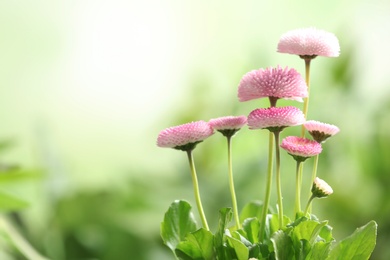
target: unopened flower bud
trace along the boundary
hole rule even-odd
[[[311,190],[313,194],[314,197],[321,198],[326,197],[332,194],[333,193],[333,189],[323,180],[317,177],[316,177],[313,183],[312,190]]]

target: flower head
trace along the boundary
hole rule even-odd
[[[292,54],[314,58],[316,56],[335,57],[339,56],[340,48],[338,40],[336,36],[332,33],[317,29],[312,27],[310,28],[305,28],[292,30],[282,35],[279,41],[277,49],[278,52]]]
[[[213,129],[214,129],[220,132],[224,135],[228,137],[232,136],[244,126],[247,122],[247,117],[245,116],[227,116],[225,117],[221,117],[213,119],[210,120],[209,123]]]
[[[312,189],[311,190],[314,197],[321,198],[326,197],[332,194],[333,193],[333,189],[323,180],[317,177],[316,177],[313,183]]]
[[[279,146],[288,152],[289,154],[293,156],[295,160],[299,161],[303,161],[310,157],[314,156],[322,152],[322,149],[321,144],[315,141],[309,139],[298,137],[293,136],[289,136],[282,140],[282,144]]]
[[[284,69],[279,66],[275,68],[260,69],[251,71],[244,75],[239,84],[238,89],[238,95],[239,101],[246,101],[259,98],[270,97],[278,99],[282,98],[300,101],[308,95],[306,82],[299,73],[294,69],[286,67]]]
[[[285,107],[279,107],[261,108],[254,110],[249,114],[248,119],[248,123],[249,129],[263,129],[265,128],[271,131],[279,131],[286,127],[300,125],[304,123],[305,119],[304,115],[301,110],[295,107],[291,106]]]
[[[214,133],[212,127],[207,122],[203,121],[197,121],[177,126],[171,127],[161,131],[158,136],[157,141],[157,145],[160,147],[164,147],[177,149],[187,151],[194,149],[196,145],[201,142]]]
[[[304,126],[313,138],[316,141],[320,143],[324,142],[330,137],[336,134],[340,131],[338,127],[334,125],[324,123],[313,120],[309,120],[304,123]]]

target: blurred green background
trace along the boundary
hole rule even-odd
[[[8,175],[8,168],[20,167],[25,172],[18,178],[0,178],[0,191],[27,201],[30,207],[17,212],[3,212],[38,251],[52,259],[173,259],[169,249],[162,244],[159,234],[159,227],[165,211],[174,199],[185,199],[195,205],[186,154],[175,150],[158,148],[155,143],[159,131],[169,126],[228,115],[246,115],[255,108],[268,106],[266,100],[238,103],[237,86],[242,76],[249,70],[279,65],[293,67],[304,73],[304,62],[295,56],[277,53],[276,48],[280,36],[288,30],[312,26],[335,33],[340,40],[341,54],[339,58],[316,58],[312,63],[311,93],[309,118],[337,125],[342,131],[324,145],[324,151],[320,158],[318,175],[332,186],[335,193],[326,200],[314,201],[314,213],[334,227],[334,237],[341,239],[372,219],[378,222],[378,241],[372,259],[390,259],[390,199],[388,192],[390,181],[390,75],[389,71],[390,45],[390,2],[382,0],[277,1],[157,1],[93,0],[51,1],[47,0],[19,1],[2,0],[0,4],[0,138],[4,143],[0,155],[1,171]],[[267,148],[267,132],[243,130],[234,138],[233,159],[239,208],[251,200],[263,199]],[[225,140],[218,133],[196,148],[194,153],[202,197],[212,230],[216,227],[218,208],[231,206],[227,183]],[[294,163],[288,155],[282,153],[282,168],[285,205],[293,199]],[[17,249],[0,235],[0,259],[24,259]],[[299,127],[285,130],[282,135],[299,134]],[[305,175],[311,176],[311,164],[309,160],[305,165]],[[303,105],[292,101],[280,101],[279,105]],[[292,215],[292,207],[286,206],[286,213]],[[275,192],[270,203],[275,206]]]

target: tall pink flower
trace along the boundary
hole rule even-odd
[[[220,132],[225,136],[230,137],[232,136],[244,126],[247,122],[247,117],[245,116],[227,116],[225,117],[221,117],[209,120],[209,123],[213,129]]]
[[[304,126],[309,133],[313,138],[316,141],[320,143],[324,142],[330,137],[336,134],[340,131],[338,127],[334,125],[328,124],[313,120],[309,120],[304,123]]]
[[[321,144],[315,141],[309,139],[293,136],[289,136],[284,139],[283,139],[282,143],[280,147],[287,151],[289,154],[293,156],[295,160],[299,161],[303,161],[310,157],[314,156],[321,153],[322,149]]]
[[[195,148],[196,144],[201,142],[214,133],[213,128],[207,122],[203,121],[197,121],[177,126],[171,127],[161,131],[158,136],[157,141],[157,145],[160,147],[164,147],[177,149],[185,151],[191,150]]]
[[[300,125],[305,122],[305,118],[301,110],[295,107],[291,106],[285,107],[279,107],[261,108],[254,110],[249,114],[248,119],[248,123],[249,129],[268,129],[271,131],[279,131],[286,127]]]
[[[281,36],[277,47],[277,51],[281,53],[295,54],[301,56],[313,56],[338,57],[340,52],[339,42],[336,36],[332,33],[317,29],[312,27],[310,28],[297,29],[289,31]]]
[[[239,101],[248,101],[254,99],[263,98],[267,97],[277,99],[290,99],[300,101],[308,95],[306,83],[300,74],[295,69],[283,68],[279,66],[275,68],[260,69],[251,71],[244,75],[239,84],[238,89],[238,95]]]

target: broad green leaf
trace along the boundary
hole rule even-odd
[[[181,200],[175,200],[171,205],[166,213],[165,212],[164,220],[161,224],[161,236],[165,244],[174,252],[178,244],[182,241],[184,241],[187,234],[196,230],[196,223],[193,215],[191,211],[191,206],[188,202]]]
[[[263,257],[259,257],[259,259],[264,258],[262,259],[273,260],[275,259],[275,254],[272,241],[270,239],[269,241],[265,241],[265,242],[269,242],[269,244],[263,243],[264,244],[259,244],[261,255]]]
[[[230,236],[226,236],[229,245],[234,251],[237,259],[240,260],[248,260],[249,256],[249,250],[245,245],[244,243],[243,243],[239,240]]]
[[[259,221],[257,218],[248,218],[244,221],[243,226],[243,228],[246,233],[246,236],[248,240],[252,243],[258,243],[259,241],[260,222]]]
[[[311,258],[307,258],[312,249],[312,244],[308,241],[304,239],[300,240],[301,245],[299,251],[299,255],[298,253],[299,258],[297,256],[297,259],[310,259]],[[296,251],[296,257],[297,255],[297,249]]]
[[[5,193],[0,192],[0,211],[13,211],[22,209],[27,207],[28,205],[28,203],[20,199],[13,196],[9,195]]]
[[[260,201],[252,201],[245,205],[241,212],[240,217],[240,223],[243,223],[245,219],[249,218],[253,218],[255,217],[260,220],[263,206],[263,203]]]
[[[272,234],[271,241],[272,241],[275,253],[275,256],[277,260],[291,260],[295,259],[294,252],[294,247],[291,238],[285,233],[281,230],[280,230]]]
[[[237,230],[237,231],[232,232],[230,236],[240,241],[247,247],[253,246],[252,245],[252,243],[245,237],[246,233],[241,230]],[[226,232],[225,235],[229,235],[230,231],[228,232]]]
[[[318,236],[321,230],[327,223],[327,221],[320,222],[313,220],[306,220],[301,221],[297,226],[295,226],[291,234],[291,237],[294,245],[295,251],[295,257],[298,259],[306,259],[312,248],[314,244],[318,239]]]
[[[229,259],[227,258],[226,257],[226,248],[224,245],[224,238],[225,230],[232,217],[232,209],[230,208],[221,208],[219,212],[219,220],[218,229],[216,233],[215,232],[214,243],[217,254],[218,259]]]
[[[308,260],[312,259],[321,260],[325,260],[328,256],[330,250],[331,242],[318,241],[318,242],[314,244],[310,252],[307,256],[306,259]]]
[[[210,260],[214,259],[214,237],[212,233],[202,228],[194,232],[190,233],[186,236],[185,240],[179,243],[176,249],[176,255],[181,259],[199,259]]]
[[[261,253],[260,245],[258,244],[254,244],[256,245],[251,245],[253,246],[249,248],[249,258],[253,258],[261,260],[262,259],[266,259],[268,258],[263,258],[262,254]]]
[[[268,214],[267,217],[265,232],[266,230],[266,235],[269,239],[272,235],[272,234],[279,230],[279,223],[278,214]],[[284,227],[292,221],[286,216],[284,216],[283,221]]]
[[[293,238],[297,241],[304,239],[310,242],[310,243],[314,243],[315,240],[319,234],[321,230],[327,223],[327,221],[320,222],[311,220],[307,220],[307,221],[302,222],[297,226],[294,229],[292,234]]]
[[[336,259],[351,259],[360,260],[369,259],[370,256],[376,244],[377,227],[377,223],[375,221],[371,221],[364,226],[356,229],[353,234],[337,243],[332,249],[327,259],[331,260]]]
[[[332,235],[332,229],[334,229],[330,226],[328,225],[324,225],[326,226],[323,226],[319,234],[319,236],[327,242],[335,241],[334,240],[334,239]]]

